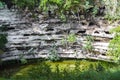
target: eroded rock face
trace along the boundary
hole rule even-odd
[[[109,32],[109,28],[107,27],[105,27],[100,24],[101,27],[97,27],[95,24],[89,25],[91,24],[85,21],[77,22],[79,21],[73,22],[72,21],[70,22],[64,23],[62,22],[58,19],[53,19],[45,20],[39,19],[40,21],[38,22],[27,22],[22,20],[22,21],[18,18],[16,18],[14,13],[8,12],[7,11],[8,15],[7,15],[0,13],[0,22],[3,25],[7,25],[8,30],[6,31],[8,34],[8,38],[7,36],[8,42],[6,45],[7,50],[6,53],[1,56],[2,61],[16,59],[20,59],[20,55],[21,56],[27,59],[34,58],[44,58],[48,56],[48,54],[52,48],[53,45],[57,46],[56,47],[55,49],[60,57],[69,58],[87,58],[94,59],[107,60],[110,58],[106,56],[106,52],[108,48],[109,42],[109,40],[115,35],[111,35]],[[91,45],[87,45],[88,41],[89,42],[86,38],[88,35],[93,37],[93,41],[91,41]],[[83,48],[87,46],[91,46],[94,47],[90,50]],[[71,42],[70,42],[72,38],[76,38],[75,41]],[[67,38],[72,34],[74,34],[74,36],[70,38]],[[5,11],[1,11],[4,13],[4,12],[6,13],[6,9]],[[2,14],[4,18],[1,18],[1,16]]]

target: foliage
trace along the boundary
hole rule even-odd
[[[51,48],[51,49],[48,54],[48,59],[52,61],[56,61],[60,59],[57,51],[55,43],[54,43],[52,47]]]
[[[0,34],[0,49],[3,49],[4,48],[6,43],[7,43],[7,39],[5,34]]]
[[[72,43],[76,42],[77,38],[76,40],[76,35],[74,34],[69,34],[67,37],[67,41],[68,43]]]
[[[92,13],[92,15],[96,15],[97,14],[99,5],[98,4],[99,2],[99,4],[103,1],[98,0],[100,1],[98,2],[96,0],[95,1],[91,0],[42,0],[40,3],[40,9],[44,11],[52,11],[62,19],[65,20],[68,18],[69,14],[71,14],[75,16],[76,16],[76,13],[78,15],[82,13],[83,14],[88,15]],[[89,9],[92,8],[92,10]]]
[[[73,46],[71,45],[77,41],[77,38],[75,34],[70,34],[65,37],[67,38],[62,39],[62,44],[67,48],[71,46]]]
[[[34,56],[35,56],[36,53],[34,51],[37,49],[35,48],[31,48],[26,52],[24,52],[19,55],[19,59],[22,64],[26,64],[27,63],[27,59],[24,58],[24,55],[27,54]]]
[[[3,32],[4,32],[8,30],[7,26],[3,25],[4,26],[0,26],[0,31]]]
[[[74,64],[67,63],[69,64],[64,67],[60,67],[60,64],[56,64],[56,62],[51,64],[51,65],[47,63],[43,62],[41,62],[38,64],[33,66],[31,65],[24,67],[14,75],[11,79],[14,80],[89,80],[87,79],[92,80],[119,80],[120,71],[119,67],[116,68],[108,66],[107,69],[109,68],[109,70],[104,70],[104,69],[100,71],[96,69],[99,67],[99,63],[96,65],[95,62],[93,62],[93,65],[95,65],[95,66],[91,66],[92,64],[87,66],[88,68],[86,69],[86,62],[83,66],[83,64],[80,63],[82,62],[75,62],[75,64]],[[84,68],[84,69],[82,72],[80,68]],[[71,67],[72,64],[72,66],[74,65],[74,67]],[[103,67],[102,63],[101,66]],[[63,65],[65,65],[64,63]],[[53,65],[54,67],[52,67]],[[54,70],[52,69],[54,68]]]
[[[0,8],[3,8],[4,7],[4,3],[0,1]]]
[[[88,51],[86,52],[89,53],[87,52],[92,52],[94,48],[93,47],[92,43],[94,42],[93,37],[88,35],[87,37],[86,35],[86,42],[84,46],[83,45],[84,50]]]
[[[14,3],[20,8],[25,9],[27,6],[29,10],[35,9],[34,8],[37,3],[37,0],[13,0],[13,4]]]
[[[120,5],[120,1],[118,0],[113,0],[115,1],[109,0],[12,0],[19,8],[24,9],[25,9],[27,6],[29,10],[32,10],[36,8],[36,7],[39,8],[40,11],[43,12],[49,13],[49,12],[54,14],[54,16],[56,16],[60,18],[65,21],[68,19],[70,15],[73,15],[77,17],[77,18],[81,17],[78,15],[82,15],[81,14],[85,16],[85,18],[92,17],[96,16],[96,15],[99,11],[100,10],[99,7],[104,6],[105,6],[106,9],[104,10],[106,11],[105,14],[106,14],[105,18],[109,20],[116,20],[120,18],[119,15],[120,17],[120,9],[119,11]]]
[[[120,26],[117,27],[111,30],[111,34],[112,32],[114,34],[114,38],[110,41],[109,48],[109,55],[113,56],[116,61],[119,61],[120,59],[120,44],[119,46],[120,42]]]
[[[49,17],[50,15],[54,15],[54,17],[58,17],[64,21],[65,21],[72,17],[71,15],[72,15],[77,18],[80,18],[80,15],[84,15],[84,17],[85,19],[89,17],[90,18],[96,16],[96,15],[99,11],[100,10],[99,7],[106,5],[107,5],[107,2],[109,1],[105,0],[12,0],[14,4],[15,3],[20,9],[24,9],[22,10],[26,9],[27,6],[29,10],[33,10],[35,9],[36,11],[36,8],[40,8],[38,9],[40,13],[41,12],[48,13]],[[108,17],[112,17],[111,16],[111,14],[110,13],[113,12],[108,9],[108,8],[112,7],[110,5],[111,5],[109,2],[109,4],[110,7],[107,6],[107,12],[105,13],[108,13],[107,15]],[[118,15],[116,18],[117,18],[120,16]],[[116,13],[119,14],[119,11]],[[108,16],[108,15],[110,15],[110,16]]]
[[[0,78],[0,80],[7,80],[4,78]]]
[[[0,34],[0,55],[4,53],[5,49],[5,45],[8,41],[6,37],[7,37],[7,34]],[[1,25],[0,27],[0,33],[1,31]],[[0,61],[1,63],[1,59]]]
[[[116,20],[120,19],[120,8],[119,10],[120,6],[120,1],[118,0],[113,0],[115,1],[111,0],[103,0],[105,5],[106,5],[106,14],[105,18],[109,20]]]
[[[27,60],[23,58],[20,59],[21,63],[22,64],[26,64],[27,62]]]
[[[39,4],[39,6],[37,6],[41,11],[46,12],[46,11],[51,13],[51,12],[58,17],[65,21],[66,21],[67,17],[68,19],[70,15],[71,14],[75,16],[82,13],[83,15],[83,13],[87,15],[91,14],[92,12],[92,15],[96,15],[98,11],[98,9],[102,1],[101,0],[95,1],[97,0],[40,0],[42,1],[36,0],[13,0],[14,3],[19,7],[23,9],[26,7],[27,7],[32,10],[33,9],[36,7],[34,6]],[[92,10],[89,9],[92,8]]]

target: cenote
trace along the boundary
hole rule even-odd
[[[116,2],[111,5],[112,0],[54,0],[0,0],[0,80],[120,80],[120,49],[120,19],[119,15],[120,11],[120,0],[113,0]],[[115,33],[117,33],[114,37],[110,31],[112,27],[115,28]],[[108,49],[111,42],[113,42],[110,50]],[[113,62],[117,60],[118,64]]]

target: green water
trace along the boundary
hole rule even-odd
[[[82,60],[66,60],[57,62],[45,61],[37,61],[33,63],[29,63],[25,65],[16,66],[2,70],[2,72],[0,72],[1,77],[7,78],[11,80],[87,80],[89,79],[87,78],[91,78],[88,80],[112,80],[110,76],[113,76],[114,80],[119,80],[120,79],[119,74],[120,76],[120,66],[117,64],[105,62],[99,61]],[[2,80],[1,78],[0,80]],[[99,78],[101,79],[98,79]]]

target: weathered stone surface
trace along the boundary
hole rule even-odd
[[[100,22],[101,28],[96,27],[94,24],[89,26],[90,23],[83,21],[79,22],[77,21],[73,23],[72,21],[70,22],[64,23],[62,22],[58,19],[52,19],[44,21],[45,20],[38,22],[40,23],[33,22],[31,25],[31,22],[27,22],[23,20],[21,22],[20,18],[13,16],[16,15],[14,12],[10,12],[7,10],[5,10],[5,14],[6,13],[7,11],[8,15],[4,15],[4,14],[0,13],[0,22],[2,25],[6,25],[8,27],[8,31],[6,31],[8,34],[7,38],[8,40],[8,44],[7,42],[6,47],[8,50],[2,55],[1,56],[1,60],[4,61],[9,60],[20,59],[21,55],[24,58],[28,59],[35,58],[44,58],[48,57],[48,54],[54,45],[56,46],[57,53],[58,53],[60,57],[67,58],[79,58],[88,59],[103,60],[107,61],[110,60],[110,57],[106,56],[106,53],[108,49],[109,41],[110,39],[114,37],[114,35],[110,34],[109,31],[112,28],[106,28],[107,25],[102,25],[102,22]],[[86,37],[87,36],[89,35],[93,36],[94,41],[91,46],[93,46],[93,48],[91,52],[88,51],[83,48],[85,47],[87,42]],[[67,39],[67,37],[71,34],[75,34],[76,38],[76,40],[74,43],[70,43]],[[1,15],[5,17],[1,19]],[[44,16],[40,16],[38,17],[42,17]]]

